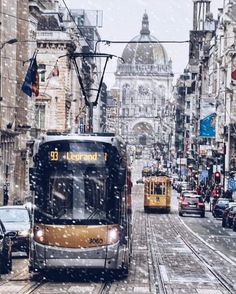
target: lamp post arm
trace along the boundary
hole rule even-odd
[[[14,38],[12,39],[11,39],[2,43],[1,42],[0,49],[0,50],[4,48],[3,47],[7,44],[13,44],[19,41],[15,38]]]

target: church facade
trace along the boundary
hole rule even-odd
[[[172,82],[173,78],[172,67],[172,62],[168,57],[166,50],[158,40],[150,34],[148,15],[145,13],[142,20],[142,25],[140,33],[129,42],[124,49],[122,54],[123,62],[118,61],[116,73],[115,72],[116,79],[115,86],[119,93],[119,120],[118,122],[120,135],[125,139],[128,144],[148,146],[156,144],[164,145],[169,144],[170,135],[173,129],[172,123],[174,120],[170,117],[173,113],[172,96]]]

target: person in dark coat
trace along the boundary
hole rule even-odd
[[[232,191],[231,190],[227,190],[224,195],[224,197],[230,200],[232,200]]]
[[[210,200],[211,192],[210,188],[207,188],[205,195],[205,202],[210,203]]]

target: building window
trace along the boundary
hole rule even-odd
[[[38,66],[38,70],[40,78],[40,82],[45,82],[46,78],[46,65],[44,64],[39,64]]]
[[[188,104],[186,105],[188,110],[189,108],[190,110],[190,101],[185,102]]]
[[[122,116],[125,117],[126,115],[126,109],[124,107],[122,110]]]
[[[123,84],[122,91],[122,104],[124,104],[128,103],[128,98],[130,95],[130,86],[129,84],[125,84],[124,86]]]
[[[36,123],[36,127],[40,129],[45,129],[45,111],[46,109],[45,104],[36,104],[35,107],[35,115]]]
[[[149,95],[149,89],[147,85],[139,85],[138,90],[139,94],[144,96]]]

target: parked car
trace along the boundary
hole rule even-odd
[[[182,216],[183,216],[184,213],[191,214],[198,214],[202,217],[205,217],[205,204],[201,195],[187,194],[186,193],[183,197],[179,198],[179,215]]]
[[[223,216],[224,211],[228,206],[229,208],[229,199],[223,198],[218,198],[212,210],[212,213],[213,217],[218,218],[222,218]]]
[[[148,166],[144,166],[146,167],[143,167],[142,173],[142,177],[147,177],[152,175],[152,167]]]
[[[233,219],[236,214],[236,202],[231,202],[233,203],[229,203],[229,207],[225,209],[222,217],[222,227],[232,227],[233,223]]]
[[[191,189],[189,183],[186,181],[179,181],[176,187],[177,192],[181,193],[181,192],[185,190],[189,190]]]
[[[0,218],[2,221],[5,227],[7,232],[15,232],[15,237],[11,239],[13,240],[12,249],[14,251],[22,251],[27,253],[28,256],[29,250],[29,241],[30,229],[31,225],[29,213],[27,209],[24,206],[18,205],[15,206],[4,206],[0,207]]]
[[[232,228],[235,233],[236,231],[236,215],[234,215],[233,219],[233,223]]]
[[[136,179],[136,184],[143,184],[144,182],[145,181],[141,178],[137,180]]]
[[[11,238],[15,237],[15,233],[13,232],[6,232],[6,230],[1,220],[0,221],[0,273],[2,274],[6,274],[12,270],[12,243]]]
[[[173,182],[172,187],[173,185],[173,190],[174,188],[177,192],[180,186],[181,182],[179,179],[174,179]]]

